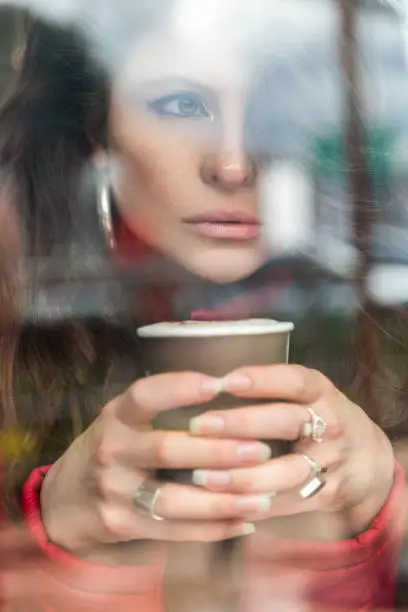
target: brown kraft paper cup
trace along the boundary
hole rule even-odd
[[[261,366],[288,362],[290,338],[294,325],[288,322],[279,322],[269,319],[251,319],[242,321],[204,322],[193,321],[160,323],[137,329],[141,347],[142,364],[145,376],[162,373],[182,371],[194,371],[221,378],[238,368],[245,366]],[[206,412],[272,402],[238,398],[223,392],[210,402],[193,406],[184,406],[159,414],[153,423],[155,429],[176,431],[188,430],[191,419]],[[181,482],[191,482],[191,470],[160,470],[159,479]],[[277,440],[267,440],[274,457],[289,452],[289,443]]]

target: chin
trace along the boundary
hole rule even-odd
[[[185,267],[190,271],[199,276],[216,284],[227,284],[241,281],[255,273],[267,260],[265,254],[257,253],[233,253],[227,254],[224,252],[216,254],[212,254],[207,257],[205,255],[196,259],[192,258],[189,262],[184,262]]]

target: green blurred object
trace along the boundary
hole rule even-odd
[[[27,430],[21,429],[17,428],[8,428],[0,431],[0,456],[8,461],[32,454],[35,450],[37,445],[37,440],[35,434]]]
[[[366,151],[369,162],[369,167],[370,171],[374,176],[383,175],[389,175],[392,171],[392,159],[391,150],[395,140],[395,135],[389,130],[379,128],[368,130],[366,137]],[[313,148],[315,157],[315,171],[320,174],[343,174],[347,169],[347,165],[345,157],[344,142],[341,134],[326,138],[317,139]]]

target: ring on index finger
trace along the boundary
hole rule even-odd
[[[146,480],[138,486],[133,495],[133,503],[136,508],[150,515],[151,518],[157,521],[162,521],[165,520],[154,511],[159,497],[161,493],[160,485],[150,481]]]

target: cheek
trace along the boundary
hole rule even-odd
[[[141,138],[139,146],[134,139],[131,150],[128,147],[126,153],[123,157],[122,190],[127,207],[140,214],[155,217],[162,214],[170,223],[173,217],[179,218],[185,214],[197,194],[198,184],[197,180],[198,174],[196,156],[187,143],[181,144],[168,141],[162,138],[153,138],[151,133],[149,138],[145,136]]]
[[[125,162],[129,175],[139,182],[145,189],[154,192],[161,188],[173,189],[196,184],[204,144],[197,130],[188,129],[182,124],[160,121],[140,112],[130,112],[122,107],[115,107],[111,117],[111,130],[112,138],[116,148]]]
[[[128,226],[143,239],[157,248],[172,252],[176,248],[190,251],[193,245],[180,220],[189,213],[194,202],[202,199],[199,171],[202,148],[198,146],[197,139],[194,134],[183,133],[175,126],[170,126],[144,116],[139,118],[134,114],[116,114],[112,126],[112,134],[115,146],[119,154],[121,170],[116,192],[120,195],[118,202],[121,214]]]
[[[191,197],[191,177],[194,172],[191,162],[191,156],[186,157],[184,149],[179,150],[173,146],[167,149],[163,143],[151,139],[143,139],[143,146],[139,146],[133,138],[131,150],[128,146],[125,155],[122,150],[121,176],[117,191],[120,195],[118,202],[120,213],[128,227],[145,241],[158,249],[172,252],[177,244],[185,249],[187,236],[180,220],[185,216]]]
[[[192,159],[187,157],[183,150],[179,151],[174,147],[167,149],[162,145],[156,147],[152,146],[149,150],[142,146],[139,151],[134,150],[134,155],[126,157],[123,161],[122,183],[127,204],[132,208],[163,214],[167,217],[182,212],[191,200],[191,196],[196,192],[195,177],[196,173]]]

